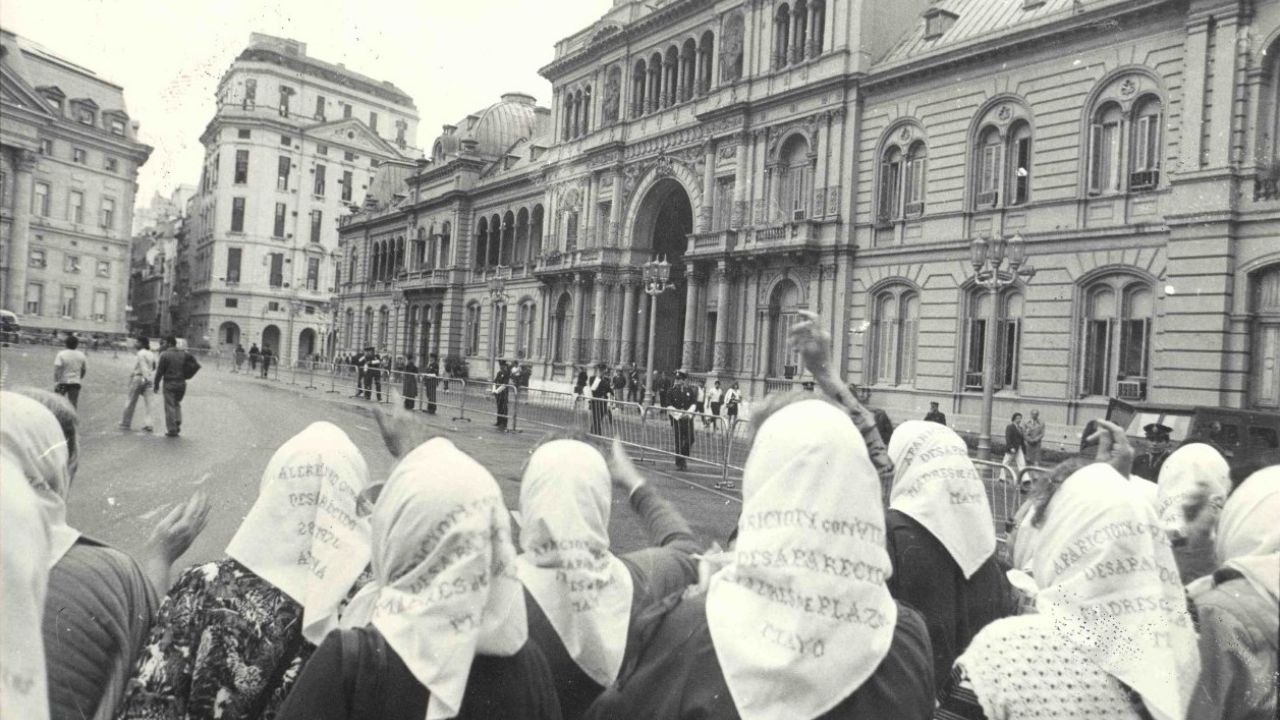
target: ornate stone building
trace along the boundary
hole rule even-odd
[[[128,116],[122,88],[26,39],[0,29],[0,232],[0,293],[4,308],[17,313],[24,329],[119,334],[126,332],[131,229],[138,169],[146,162],[152,149],[137,139],[138,124]]]
[[[645,364],[651,329],[656,367],[739,381],[755,398],[783,386],[800,371],[784,340],[800,309],[816,311],[831,325],[843,371],[898,420],[919,416],[937,399],[960,429],[976,430],[984,359],[997,359],[997,415],[1039,408],[1051,427],[1051,442],[1074,442],[1076,428],[1105,409],[1109,396],[1154,403],[1280,408],[1280,119],[1280,2],[1227,0],[953,0],[889,3],[676,0],[646,4],[619,0],[600,21],[557,44],[555,59],[541,71],[555,91],[547,126],[531,121],[490,147],[465,149],[447,126],[439,153],[405,185],[398,203],[357,216],[342,234],[359,258],[344,303],[376,288],[383,295],[349,308],[346,349],[370,338],[391,352],[428,348],[461,362],[516,355],[532,361],[534,380],[564,384],[582,363]],[[972,238],[1023,236],[1037,275],[997,296],[998,347],[983,347],[992,298],[974,291],[968,251]],[[650,313],[640,267],[656,255],[673,262],[672,285]],[[386,227],[391,269],[369,276],[366,264],[375,227]],[[399,247],[399,237],[436,249],[430,280]],[[454,210],[425,224],[411,219],[445,203]],[[386,333],[361,331],[386,305]],[[441,299],[403,309],[424,291]],[[421,345],[428,314],[432,340]]]

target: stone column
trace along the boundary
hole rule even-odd
[[[637,297],[640,292],[639,286],[633,281],[629,281],[621,287],[624,295],[623,299],[622,334],[619,344],[619,363],[629,363],[634,361],[632,353],[634,346],[634,341]]]
[[[715,275],[717,282],[717,323],[715,331],[713,354],[713,372],[722,373],[726,371],[728,363],[729,326],[731,321],[729,296],[730,292],[730,274],[727,260],[720,260]]]
[[[735,155],[736,159],[734,192],[731,225],[732,229],[738,229],[747,224],[747,216],[746,187],[748,180],[750,149],[750,133],[742,132],[736,136],[737,146]]]
[[[13,187],[14,199],[12,213],[5,306],[21,316],[25,314],[26,281],[29,258],[30,219],[33,188],[33,173],[39,158],[34,152],[19,149],[14,158],[15,179]]]
[[[591,358],[592,362],[604,362],[608,360],[605,351],[606,303],[606,299],[612,290],[612,284],[608,281],[597,277],[593,294],[594,321],[592,331],[592,349]]]
[[[612,192],[609,241],[611,246],[618,247],[623,245],[622,226],[621,219],[624,215],[624,182],[623,167],[620,163],[613,171]]]
[[[572,288],[574,312],[570,334],[571,347],[569,352],[564,354],[564,357],[569,358],[575,365],[584,362],[585,358],[580,357],[579,349],[581,337],[581,331],[584,314],[584,295],[586,287],[585,278],[580,274],[575,274]]]
[[[682,368],[687,372],[692,369],[695,358],[695,336],[697,325],[697,313],[698,279],[694,266],[690,265],[686,273],[686,301],[683,334],[682,361]]]
[[[648,349],[650,312],[651,298],[638,286],[637,293],[639,301],[635,331],[635,361],[638,365],[646,368],[646,372],[652,371],[648,367]]]

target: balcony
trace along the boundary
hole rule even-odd
[[[1253,199],[1255,202],[1260,201],[1267,201],[1280,200],[1280,174],[1273,174],[1270,176],[1260,175],[1254,178]]]
[[[406,272],[395,281],[395,288],[402,291],[422,290],[446,287],[449,283],[450,271],[446,268],[435,268],[433,269],[423,269]]]
[[[539,258],[536,266],[532,271],[533,275],[540,278],[549,278],[567,273],[586,270],[595,271],[607,267],[619,267],[625,262],[627,250],[615,247],[596,247],[562,252],[553,250]]]
[[[732,253],[738,246],[738,232],[733,230],[723,230],[714,232],[688,235],[688,243],[685,256],[689,258],[711,258]]]
[[[811,219],[778,224],[754,230],[738,248],[739,254],[756,255],[765,255],[781,253],[802,253],[817,250],[820,244],[819,231],[822,223]]]

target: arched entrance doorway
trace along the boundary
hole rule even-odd
[[[310,328],[306,328],[301,331],[298,340],[298,355],[297,360],[307,360],[314,354],[316,345],[316,334],[314,330]]]
[[[671,178],[664,178],[653,185],[646,194],[638,209],[633,236],[634,247],[666,258],[672,265],[670,284],[676,286],[658,297],[656,312],[651,313],[651,320],[655,325],[653,345],[654,369],[669,372],[678,369],[681,365],[684,341],[686,278],[687,269],[684,258],[688,235],[693,229],[692,206],[688,195],[681,183]],[[640,343],[647,343],[648,328],[637,328],[637,333],[645,333]],[[642,364],[647,358],[637,358]]]
[[[218,334],[218,340],[220,345],[231,346],[232,348],[240,342],[240,328],[236,323],[228,321],[221,324]]]
[[[269,348],[274,355],[278,356],[280,349],[280,340],[281,334],[279,328],[274,325],[268,325],[262,332],[261,348],[265,350]]]
[[[799,353],[790,348],[789,337],[791,329],[798,318],[800,295],[797,285],[789,279],[784,279],[776,285],[770,297],[769,314],[769,337],[770,347],[768,359],[768,376],[790,379],[796,377],[799,369]]]

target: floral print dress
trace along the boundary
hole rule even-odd
[[[227,559],[191,567],[184,571],[163,602],[126,693],[120,720],[185,720],[189,719],[250,720],[273,718],[315,647],[301,637],[303,606],[234,560]]]

